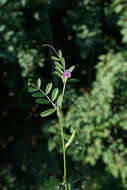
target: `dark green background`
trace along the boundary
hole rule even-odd
[[[71,146],[68,152],[68,170],[70,181],[78,179],[75,185],[79,188],[84,180],[86,185],[86,190],[123,190],[127,188],[127,51],[127,4],[126,0],[23,0],[0,0],[0,155],[0,190],[43,190],[45,181],[51,176],[55,176],[62,181],[62,157],[60,147],[60,141],[57,132],[57,123],[55,115],[51,116],[46,119],[40,118],[39,113],[46,108],[36,104],[31,96],[27,91],[27,81],[29,77],[35,80],[40,77],[45,88],[46,83],[52,80],[56,86],[60,86],[59,81],[52,75],[53,67],[50,57],[53,53],[49,48],[42,48],[43,44],[48,43],[54,46],[57,50],[61,49],[66,60],[66,64],[68,68],[72,65],[77,66],[72,76],[79,79],[79,83],[68,85],[64,103],[65,123],[65,127],[67,132],[71,126],[78,128],[77,138],[82,148],[80,151],[75,145]]]

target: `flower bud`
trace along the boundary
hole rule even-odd
[[[71,72],[69,70],[65,70],[63,74],[64,75],[64,79],[65,77],[66,79],[71,77]]]

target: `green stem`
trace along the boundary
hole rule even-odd
[[[66,159],[66,151],[64,137],[64,132],[63,128],[62,115],[61,110],[58,109],[57,111],[58,119],[59,117],[60,129],[62,143],[63,157],[63,168],[64,170],[63,183],[65,187],[65,190],[69,189],[67,187],[67,174]],[[66,81],[63,83],[62,98],[63,101],[64,93],[65,93]]]
[[[64,96],[66,83],[64,82],[62,94],[62,96]]]
[[[66,160],[66,152],[65,147],[64,134],[63,127],[62,118],[61,111],[56,112],[58,113],[58,115],[60,126],[61,137],[62,143],[63,157],[63,166],[64,170],[63,183],[65,187],[65,190],[67,190],[67,175]]]
[[[57,52],[53,46],[49,44],[45,44],[41,46],[44,47],[46,46],[52,49],[59,58],[59,56]]]

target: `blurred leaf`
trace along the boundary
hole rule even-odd
[[[50,109],[40,113],[41,118],[42,117],[46,117],[54,113],[56,110],[57,109],[53,108],[51,109]]]
[[[60,183],[58,179],[55,177],[51,176],[49,180],[45,182],[44,186],[44,190],[62,190],[58,187],[60,187]]]
[[[55,61],[59,61],[59,58],[55,56],[52,56],[51,59]]]
[[[72,66],[68,69],[71,73],[75,68],[75,66]]]
[[[62,59],[62,51],[60,50],[59,49],[58,54],[60,59]]]
[[[44,97],[45,95],[40,92],[36,92],[32,94],[32,96],[38,98],[36,97],[40,98],[38,97]]]
[[[57,72],[61,75],[63,75],[63,71],[57,66],[55,67],[56,71]]]
[[[54,63],[55,65],[56,66],[63,70],[63,66],[58,62],[55,61]]]
[[[28,90],[28,92],[33,92],[37,91],[37,89],[32,87],[29,87]]]
[[[69,139],[65,145],[65,149],[67,149],[71,144],[75,136],[76,132],[76,130],[74,129]]]
[[[56,71],[53,73],[58,77],[62,79],[63,79],[63,76],[59,73]]]
[[[28,79],[28,86],[30,86],[32,82],[32,79]]]
[[[59,89],[57,88],[55,88],[52,93],[51,99],[52,99],[53,102],[57,97],[59,92]]]
[[[48,95],[52,89],[53,84],[50,82],[46,87],[45,93]]]
[[[62,105],[62,99],[63,99],[62,95],[59,95],[57,101],[57,105],[60,106]]]
[[[40,77],[37,81],[37,88],[40,89],[41,85],[41,81]]]
[[[81,150],[82,148],[78,140],[76,140],[75,144],[77,148],[77,149]]]
[[[70,82],[79,82],[79,80],[75,78],[71,78],[67,80]]]
[[[50,104],[50,102],[46,99],[39,98],[35,100],[38,104]]]
[[[64,68],[65,68],[65,60],[64,56],[61,60],[61,62]]]

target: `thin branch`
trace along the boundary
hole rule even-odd
[[[48,47],[52,49],[59,58],[59,55],[58,54],[54,47],[49,44],[45,44],[41,46],[44,47]]]

